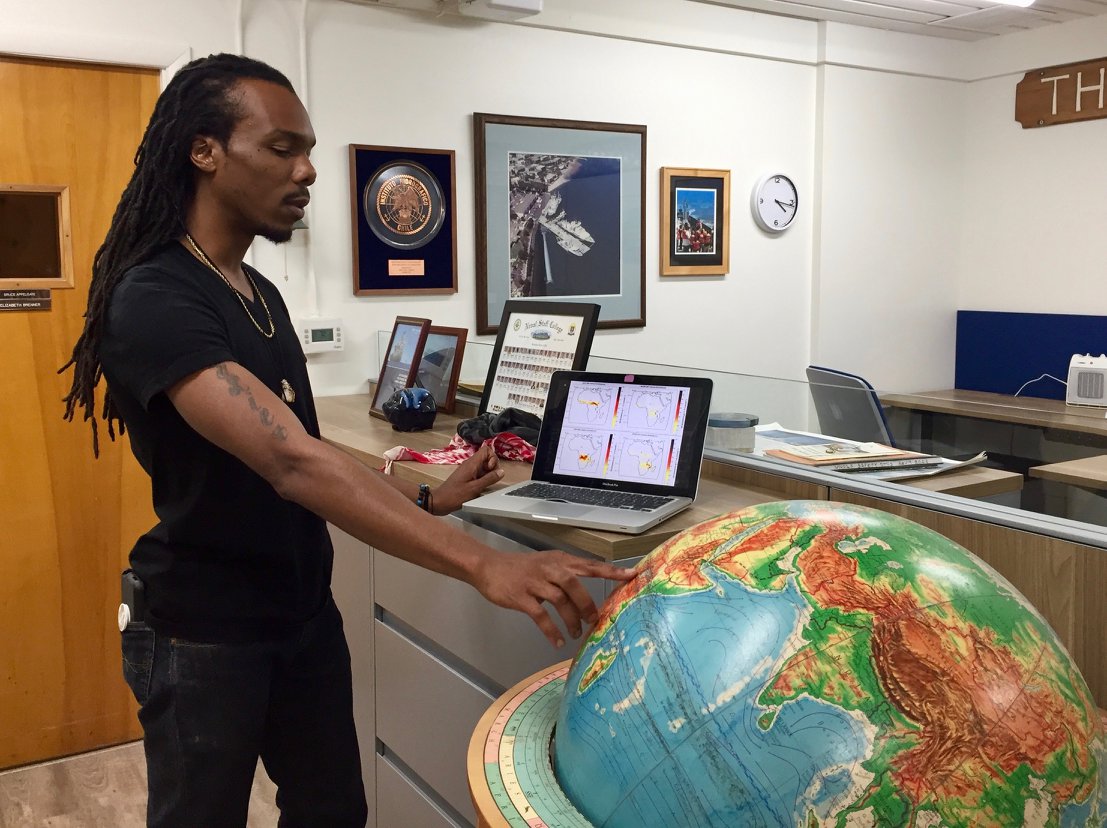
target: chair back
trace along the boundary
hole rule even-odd
[[[896,446],[878,397],[871,384],[862,377],[842,371],[816,366],[808,366],[806,372],[819,423],[820,432],[827,435],[860,442],[876,442],[891,446]]]

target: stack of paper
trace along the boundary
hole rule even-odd
[[[840,441],[834,441],[820,444],[791,445],[786,448],[768,449],[764,453],[769,456],[797,463],[843,471],[882,469],[932,465],[940,463],[942,459],[934,455],[906,451],[876,443],[856,443]]]
[[[954,461],[935,455],[904,450],[877,443],[860,443],[812,433],[787,430],[774,423],[757,427],[757,454],[808,466],[884,479],[903,479],[933,475],[983,461],[987,456],[983,453],[964,461]]]

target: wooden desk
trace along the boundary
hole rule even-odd
[[[1032,467],[1028,470],[1030,476],[1079,486],[1097,490],[1107,490],[1107,455],[1097,455],[1092,457]]]
[[[891,407],[1017,424],[1094,435],[1107,439],[1107,420],[1102,409],[1068,406],[1064,401],[1029,397],[1018,397],[995,393],[952,389],[906,394],[881,394],[881,404]]]

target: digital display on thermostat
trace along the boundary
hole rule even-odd
[[[334,341],[334,328],[318,328],[311,330],[311,342],[325,342]]]

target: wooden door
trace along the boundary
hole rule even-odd
[[[119,197],[133,169],[133,157],[160,88],[156,70],[0,58],[0,184],[69,185],[75,287],[53,291],[51,311],[0,311],[0,769],[139,738],[133,699],[122,680],[116,612],[119,601],[119,575],[134,539],[153,524],[149,484],[123,439],[112,444],[101,430],[101,458],[93,460],[88,423],[62,421],[63,402],[72,374],[58,375],[82,327],[93,255],[104,238]]]

